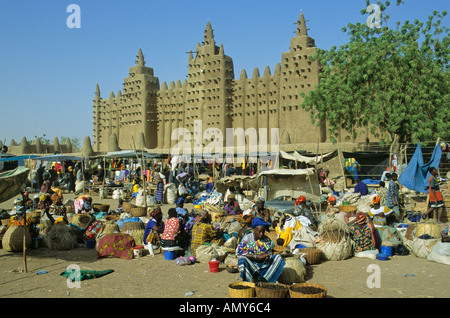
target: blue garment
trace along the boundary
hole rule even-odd
[[[420,143],[418,143],[414,154],[407,166],[400,175],[398,181],[399,179],[400,184],[408,189],[417,191],[423,193],[428,193],[429,187],[428,180],[431,175],[428,171],[429,167],[434,167],[438,169],[441,160],[442,154],[442,150],[439,143],[435,148],[429,162],[425,164],[423,160],[422,149],[421,151]]]
[[[393,207],[398,205],[399,193],[399,186],[397,182],[391,180],[389,184],[389,188],[387,192],[386,199],[386,206],[391,209],[393,208]]]
[[[268,261],[260,263],[251,261],[247,257],[243,256],[238,256],[238,266],[240,273],[240,278],[244,281],[266,281],[271,283],[275,283],[278,278],[281,274],[285,265],[285,262],[282,257],[278,254],[272,255]]]
[[[368,194],[368,188],[366,184],[362,182],[360,182],[355,186],[354,191],[354,193],[358,193],[358,192],[362,195],[360,196],[364,196]]]
[[[181,216],[185,216],[187,212],[186,210],[180,207],[178,207],[177,206],[176,211],[179,217],[181,214]]]
[[[158,225],[155,219],[152,218],[147,224],[145,229],[144,232],[144,244],[147,244],[147,238],[150,233],[155,225]],[[162,224],[162,227],[164,227],[164,224]]]

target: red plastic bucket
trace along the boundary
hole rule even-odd
[[[219,267],[220,261],[216,260],[214,261],[210,261],[209,263],[210,271],[211,273],[215,273],[219,272]]]

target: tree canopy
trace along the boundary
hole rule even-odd
[[[335,142],[340,134],[347,133],[350,138],[356,138],[368,128],[371,134],[380,141],[391,142],[396,135],[399,142],[414,142],[435,140],[439,137],[450,138],[450,109],[449,86],[449,29],[442,23],[448,12],[431,12],[426,22],[422,22],[417,19],[413,21],[396,22],[394,27],[389,26],[391,17],[387,12],[392,3],[377,1],[379,12],[370,15],[366,23],[350,23],[341,30],[349,36],[349,43],[326,50],[319,49],[313,59],[318,60],[321,66],[320,81],[318,86],[307,94],[301,106],[310,113],[312,122],[319,124],[321,120],[325,120],[331,141]],[[371,13],[368,8],[370,3],[366,0],[366,7],[360,12],[365,15]],[[404,1],[397,0],[396,6],[400,7]]]

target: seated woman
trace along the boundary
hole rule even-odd
[[[368,222],[367,215],[363,212],[358,212],[356,217],[355,224],[349,227],[349,232],[351,237],[354,242],[354,248],[355,256],[359,257],[364,256],[371,258],[376,258],[378,251],[376,248],[376,240],[374,227],[372,223]]]
[[[298,231],[302,226],[301,222],[296,218],[290,214],[284,213],[281,217],[279,222],[275,228],[275,230],[277,234],[277,238],[283,239],[283,245],[281,245],[285,247],[288,246],[293,237],[293,231]]]
[[[176,240],[176,236],[179,234],[180,230],[180,220],[178,217],[176,210],[174,208],[170,208],[168,211],[168,215],[169,219],[165,222],[164,229],[163,233],[162,234],[160,242],[163,249],[166,248],[177,247],[178,245]]]
[[[144,233],[144,245],[152,244],[153,245],[159,246],[161,240],[160,236],[164,231],[164,224],[162,221],[162,212],[159,206],[149,214],[150,219],[147,224]]]
[[[254,217],[260,217],[266,221],[267,222],[271,221],[270,220],[270,213],[269,209],[265,208],[265,201],[263,197],[258,197],[256,201],[256,205],[253,208],[251,212]]]
[[[267,223],[260,218],[255,218],[252,224],[253,232],[244,236],[238,245],[236,251],[236,255],[238,258],[238,268],[240,273],[240,277],[243,281],[256,282],[269,282],[274,283],[280,275],[286,263],[280,255],[272,255],[272,251],[275,245],[265,233]]]
[[[344,212],[340,212],[342,211],[340,209],[336,207],[336,198],[333,196],[329,196],[327,202],[328,200],[328,205],[324,215],[321,217],[321,221],[323,221],[329,216],[334,216],[334,217],[339,219],[347,224],[349,223],[348,214]]]
[[[369,212],[369,216],[373,219],[373,224],[377,227],[382,227],[388,224],[388,222],[387,218],[393,211],[386,206],[382,206],[380,202],[381,198],[381,197],[377,195],[372,198],[372,203],[373,207],[371,208]]]
[[[241,208],[240,208],[239,204],[236,199],[234,194],[230,194],[227,199],[227,203],[225,204],[224,209],[227,213],[232,215],[241,214],[242,212]]]
[[[223,240],[221,238],[222,234],[220,230],[216,231],[211,224],[211,215],[206,211],[204,211],[199,218],[197,223],[194,224],[191,231],[192,235],[191,240],[191,254],[195,256],[197,248],[202,245],[206,243],[216,243],[220,245],[223,244]]]

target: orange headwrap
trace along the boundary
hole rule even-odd
[[[329,203],[336,201],[336,198],[335,197],[330,195],[327,200],[328,204]]]
[[[297,199],[294,204],[294,206],[296,206],[302,203],[306,202],[306,197],[304,195],[300,195]]]
[[[375,204],[381,203],[380,202],[381,198],[379,197],[381,196],[374,196],[372,199],[372,203]]]

